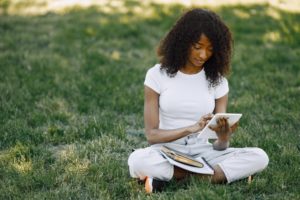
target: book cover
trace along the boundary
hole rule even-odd
[[[206,162],[204,158],[200,157],[194,158],[190,156],[179,152],[175,150],[169,148],[163,145],[160,151],[162,154],[171,164],[191,172],[203,174],[214,174],[214,171],[210,165]]]

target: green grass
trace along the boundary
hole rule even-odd
[[[291,13],[264,5],[225,6],[213,8],[229,25],[234,35],[235,49],[232,66],[232,73],[229,78],[230,90],[229,112],[240,112],[244,114],[238,131],[232,141],[232,147],[257,146],[263,148],[270,157],[269,167],[255,178],[253,183],[249,185],[245,180],[228,185],[213,185],[193,178],[185,184],[171,182],[164,192],[148,196],[144,194],[143,188],[130,178],[127,166],[127,160],[132,148],[145,147],[147,143],[143,133],[143,83],[146,70],[157,62],[155,50],[159,41],[170,28],[185,7],[178,5],[160,5],[154,4],[142,9],[154,11],[152,15],[136,14],[133,7],[142,6],[137,2],[126,2],[128,13],[117,12],[107,13],[101,7],[75,8],[62,13],[48,13],[43,15],[29,16],[2,14],[0,20],[0,199],[181,199],[299,199],[300,143],[299,127],[300,93],[300,13]]]

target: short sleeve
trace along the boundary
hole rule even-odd
[[[145,79],[144,84],[145,85],[149,87],[159,94],[160,94],[161,90],[160,75],[161,77],[160,69],[160,65],[155,65],[155,66],[151,68],[147,71]]]
[[[222,97],[228,93],[229,92],[229,88],[227,79],[224,77],[222,77],[220,84],[215,87],[215,99],[221,98]]]

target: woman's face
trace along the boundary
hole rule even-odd
[[[205,62],[211,57],[213,53],[213,49],[212,45],[210,41],[206,36],[205,34],[201,34],[200,38],[199,38],[198,42],[197,42],[191,46],[188,58],[187,65],[194,67],[202,67]]]

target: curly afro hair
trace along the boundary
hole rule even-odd
[[[191,46],[197,42],[202,34],[205,34],[213,45],[213,54],[209,60],[204,63],[204,70],[211,87],[219,84],[221,76],[225,76],[229,73],[233,42],[231,32],[218,15],[211,11],[204,9],[197,8],[188,11],[178,20],[162,41],[161,41],[157,51],[159,58],[160,56],[161,69],[165,69],[168,75],[171,77],[175,76],[179,69],[185,66],[188,58]]]

